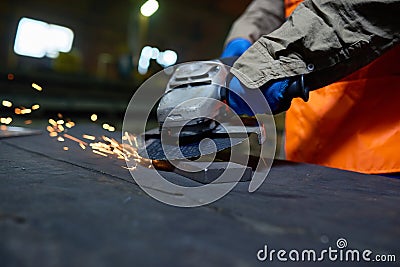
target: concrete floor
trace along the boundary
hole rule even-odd
[[[352,249],[370,249],[376,254],[398,254],[400,207],[400,180],[371,175],[366,175],[306,164],[276,161],[261,188],[252,194],[247,191],[249,182],[241,182],[226,196],[210,205],[189,209],[172,207],[152,199],[137,186],[120,160],[106,158],[81,149],[76,143],[68,141],[61,143],[44,135],[14,138],[0,140],[0,255],[2,266],[90,266],[239,266],[281,266],[277,260],[270,262],[259,262],[256,253],[266,245],[271,249],[314,249],[320,251],[329,247],[336,248],[336,241],[340,238],[345,238]],[[70,133],[77,136],[83,133],[92,133],[98,136],[105,134],[118,138],[121,133],[108,133],[97,126],[90,124],[73,128]],[[200,186],[196,182],[172,172],[161,171],[162,175],[185,186]],[[324,266],[341,266],[342,262],[324,261]],[[352,262],[351,266],[370,266],[369,262]],[[295,266],[309,266],[309,262],[295,262]],[[68,152],[61,148],[66,145],[71,146]],[[389,262],[384,266],[393,266]]]

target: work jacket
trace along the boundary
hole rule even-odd
[[[255,0],[233,26],[226,41],[239,37],[246,38],[255,43],[236,61],[231,71],[245,85],[250,88],[257,88],[273,80],[294,76],[305,75],[309,88],[322,88],[310,93],[310,100],[306,103],[299,99],[295,99],[286,115],[286,157],[290,160],[314,163],[339,168],[367,173],[400,172],[400,108],[398,104],[400,100],[400,19],[400,1],[390,0],[288,0],[284,1],[268,0]]]

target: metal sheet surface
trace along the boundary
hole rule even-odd
[[[0,138],[5,138],[21,136],[37,135],[43,133],[41,132],[43,131],[34,129],[21,127],[12,126],[8,126],[4,128],[6,129],[0,129]]]

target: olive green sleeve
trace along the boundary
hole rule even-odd
[[[243,14],[234,22],[226,39],[225,43],[227,43],[233,39],[238,38],[243,38],[247,39],[253,43],[257,40],[263,35],[267,34],[278,28],[284,21],[284,0],[254,0],[247,8]]]
[[[305,0],[296,9],[284,24],[273,32],[258,39],[236,62],[231,72],[250,88],[257,88],[272,80],[304,74],[314,89],[327,85],[351,73],[374,60],[391,47],[399,44],[400,30],[400,0]]]

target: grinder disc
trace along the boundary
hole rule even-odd
[[[235,137],[231,138],[225,137],[211,137],[212,142],[203,142],[200,146],[200,141],[195,141],[191,143],[186,143],[178,145],[162,144],[160,139],[150,139],[146,141],[145,149],[139,151],[139,155],[153,160],[169,160],[197,158],[198,157],[215,153],[231,147],[236,145],[244,141],[247,137]]]

